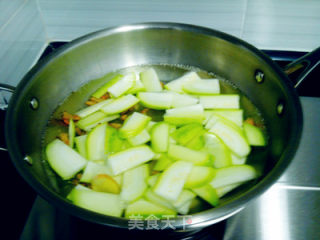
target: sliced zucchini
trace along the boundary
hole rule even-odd
[[[208,164],[209,160],[210,162],[209,154],[205,152],[193,150],[186,147],[181,146],[173,144],[170,144],[168,150],[168,156],[173,159],[176,160],[180,160],[193,163],[193,164],[198,165],[203,165]]]
[[[244,157],[247,156],[250,152],[250,147],[244,134],[241,128],[232,122],[231,121],[219,119],[219,120],[215,122],[209,131],[213,133],[220,138],[233,153],[240,157]]]
[[[154,186],[159,178],[160,177],[160,173],[159,173],[152,175],[148,177],[147,182],[150,187],[154,187]]]
[[[198,137],[199,135],[203,134],[204,130],[202,126],[202,124],[196,123],[190,123],[192,124],[187,124],[177,129],[172,133],[170,134],[171,136],[178,144],[186,146],[184,145],[186,145],[192,140]]]
[[[216,170],[216,174],[210,183],[210,185],[214,188],[222,187],[233,184],[237,183],[251,180],[258,177],[257,171],[251,166],[249,165],[238,165],[236,166],[232,166],[224,168],[221,168]]]
[[[75,137],[74,142],[75,140],[76,149],[80,154],[81,155],[85,158],[87,158],[87,150],[86,143],[87,135],[81,135],[83,136],[79,136]]]
[[[167,218],[167,216],[171,216],[174,217],[177,215],[175,211],[159,205],[150,202],[144,199],[140,199],[128,205],[125,212],[125,216],[126,218],[130,218],[131,216],[135,216],[140,215],[145,218],[150,217],[150,215],[157,216],[155,217],[162,218]]]
[[[165,207],[174,211],[175,211],[175,207],[167,200],[163,198],[155,193],[150,189],[149,189],[145,192],[144,197],[145,199],[155,204]]]
[[[140,99],[140,103],[144,106],[153,109],[161,110],[164,109],[169,109],[172,105],[173,98],[173,94],[172,94],[168,92],[139,92],[136,96]]]
[[[187,73],[175,80],[171,81],[165,85],[165,88],[172,91],[180,93],[183,93],[183,88],[182,90],[183,85],[189,82],[196,80],[201,80],[196,72],[189,72]]]
[[[201,136],[198,136],[193,139],[185,145],[188,148],[195,150],[199,150],[203,149],[203,148],[205,144],[205,143],[203,135],[199,135]]]
[[[107,174],[99,174],[95,176],[94,176],[91,181],[91,186],[92,190],[99,192],[105,192],[109,193],[118,194],[120,193],[120,186],[116,180],[111,176]]]
[[[103,120],[98,121],[93,124],[87,126],[82,129],[86,131],[87,131],[87,132],[92,130],[95,127],[100,124],[106,123],[116,119],[120,117],[120,115],[119,114],[115,114],[113,115],[109,115],[102,119]]]
[[[151,119],[151,117],[145,115],[137,112],[135,112],[129,116],[125,121],[123,125],[119,130],[120,137],[125,138],[130,138],[135,136],[140,133],[143,129],[145,129],[148,123]]]
[[[119,97],[128,91],[133,85],[135,81],[135,73],[129,73],[118,79],[118,81],[108,88],[108,92],[110,93],[112,97]]]
[[[82,109],[75,113],[75,115],[77,115],[82,118],[83,118],[93,113],[98,111],[104,106],[107,104],[111,103],[114,99],[108,99],[87,107],[83,109]]]
[[[261,129],[246,122],[244,122],[243,126],[245,134],[247,138],[250,145],[255,146],[266,146],[266,139],[262,130]]]
[[[198,104],[190,106],[175,108],[167,110],[166,109],[166,113],[164,115],[164,121],[171,123],[175,125],[181,125],[191,123],[202,123],[204,119],[204,111],[202,105]]]
[[[76,126],[83,130],[89,126],[93,126],[91,125],[98,123],[103,120],[107,116],[104,112],[98,111],[91,114],[86,116],[86,117],[80,119],[76,124]]]
[[[74,145],[74,140],[76,132],[75,131],[75,125],[73,120],[71,119],[69,123],[68,132],[69,141],[69,145],[72,149]]]
[[[105,152],[106,154],[110,154],[118,152],[124,150],[127,146],[128,145],[124,139],[120,138],[118,130],[112,127],[107,125],[106,129]]]
[[[230,151],[225,145],[222,141],[213,134],[208,133],[204,135],[205,143],[205,149],[210,153],[212,157],[213,167],[216,168],[221,168],[226,167],[232,165],[231,153]]]
[[[246,163],[247,157],[238,157],[237,155],[233,154],[231,154],[232,164],[235,165],[241,165]]]
[[[184,84],[182,88],[185,92],[193,94],[219,94],[220,92],[220,87],[219,80],[217,79],[200,79],[198,80],[190,81]]]
[[[144,164],[145,165],[142,165],[124,172],[123,177],[122,189],[120,194],[121,198],[127,202],[131,202],[134,201],[143,195],[147,188],[146,178],[147,179],[149,175],[149,169],[148,165]]]
[[[150,68],[140,73],[140,79],[144,86],[147,92],[157,92],[162,91],[162,87],[159,79],[156,72],[153,68]]]
[[[133,146],[137,146],[143,144],[144,144],[150,141],[151,137],[147,130],[145,129],[140,132],[140,133],[133,137],[129,138],[128,137],[128,142]]]
[[[139,99],[132,95],[133,94],[129,94],[120,97],[116,99],[110,103],[103,106],[101,109],[103,112],[110,115],[120,113],[127,110],[139,102]]]
[[[177,207],[177,212],[181,214],[188,214],[189,211],[193,200],[192,198],[191,200],[187,202],[183,205],[178,208]]]
[[[143,84],[139,78],[137,77],[136,77],[133,85],[128,91],[127,93],[130,94],[134,94],[139,92],[144,91],[146,90]]]
[[[242,127],[243,123],[243,110],[241,109],[218,109],[214,110],[204,110],[205,114],[207,120],[211,115],[215,115],[219,117],[222,117],[229,120],[233,122],[240,127]]]
[[[60,140],[59,139],[55,139],[47,145],[46,150],[46,154],[49,164],[52,168],[62,179],[67,180],[73,177],[74,175],[85,167],[87,163],[87,160],[74,150]]]
[[[207,96],[200,96],[199,99],[200,103],[203,107],[205,109],[239,109],[240,107],[240,96],[235,94],[219,94],[221,95]]]
[[[196,196],[193,192],[189,190],[183,189],[176,201],[172,202],[172,204],[175,209],[179,209],[180,208],[186,203],[193,200]]]
[[[178,198],[182,190],[186,180],[192,168],[192,163],[183,161],[179,161],[175,162],[166,169],[161,175],[159,179],[153,189],[155,193],[166,199],[170,201],[176,201]]]
[[[108,81],[102,86],[94,93],[91,95],[94,97],[99,98],[101,97],[108,92],[108,89],[120,80],[123,76],[124,75],[118,74],[113,77],[113,78]],[[109,74],[105,75],[107,76],[101,77],[104,78],[109,77]]]
[[[219,198],[217,193],[215,189],[209,184],[196,188],[192,188],[191,190],[201,198],[206,201],[210,204],[215,207],[216,206],[219,204]]]
[[[93,177],[99,174],[104,174],[111,175],[111,170],[105,166],[94,162],[89,161],[84,170],[82,175],[80,179],[80,182],[85,182],[90,183]]]
[[[160,158],[157,161],[153,169],[153,170],[158,171],[162,171],[166,169],[169,165],[173,163],[173,159],[172,161],[166,154],[162,154]]]
[[[112,216],[119,217],[121,216],[124,209],[124,205],[120,198],[121,197],[117,194],[108,193],[92,191],[84,190],[79,190],[73,189],[71,193],[72,195],[71,199],[74,204],[78,206],[98,213],[107,215]]]
[[[197,104],[199,102],[198,98],[185,94],[181,94],[173,92],[171,92],[172,96],[172,102],[171,107],[175,108],[179,107],[183,107]]]
[[[146,129],[150,134],[152,129],[152,128],[157,122],[151,120],[151,122],[150,120],[146,127]]]
[[[215,171],[214,169],[210,167],[200,166],[193,166],[193,167],[188,177],[184,186],[184,187],[189,188],[199,187],[205,185],[209,183],[215,175]]]
[[[236,188],[242,184],[243,183],[236,183],[234,184],[228,185],[221,187],[216,188],[216,191],[220,199],[222,197]]]
[[[154,125],[151,131],[151,143],[152,149],[156,152],[166,152],[168,151],[169,139],[169,124],[164,122],[161,122]]]
[[[89,160],[96,161],[105,160],[106,158],[105,150],[106,130],[107,124],[105,123],[97,126],[88,134],[87,141],[87,156]]]
[[[143,146],[133,147],[125,150],[114,154],[110,155],[107,161],[107,167],[108,165],[111,169],[114,175],[117,175],[123,172],[140,165],[154,158],[155,153],[147,146],[145,145],[141,145]]]

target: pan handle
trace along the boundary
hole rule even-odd
[[[3,91],[10,92],[8,93],[13,93],[15,91],[15,87],[11,86],[12,85],[4,84],[0,83],[0,92]],[[4,103],[0,104],[0,109],[5,111],[8,107],[8,103],[6,99],[4,97],[3,100]],[[0,146],[0,151],[6,151],[8,150],[4,147]]]
[[[320,47],[301,57],[295,61],[287,65],[284,69],[284,71],[293,82],[295,88],[298,88],[299,86],[305,79],[308,75],[310,73],[320,64]]]

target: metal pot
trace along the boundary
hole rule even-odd
[[[50,116],[58,106],[71,92],[75,91],[88,82],[114,70],[136,65],[151,64],[165,64],[194,66],[207,71],[212,72],[232,81],[258,108],[262,113],[265,119],[270,139],[268,147],[263,156],[264,161],[255,156],[257,164],[263,165],[263,175],[256,182],[248,184],[242,187],[241,191],[237,191],[224,199],[219,207],[197,213],[192,216],[192,223],[185,225],[185,219],[181,218],[174,219],[173,226],[177,229],[196,229],[216,223],[229,217],[243,209],[246,203],[261,194],[273,184],[289,165],[297,149],[302,129],[302,114],[299,99],[290,80],[276,64],[259,50],[247,43],[224,33],[210,29],[189,25],[170,23],[144,23],[111,28],[92,33],[71,42],[37,64],[29,71],[14,91],[7,110],[5,126],[7,147],[13,162],[18,171],[23,177],[41,196],[54,205],[78,217],[94,222],[118,228],[128,228],[128,220],[99,214],[78,207],[69,202],[62,194],[64,185],[48,167],[42,156],[43,152],[42,137]],[[295,63],[287,70],[292,72],[299,65]]]

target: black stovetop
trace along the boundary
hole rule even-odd
[[[0,158],[4,164],[2,168],[5,172],[3,180],[4,186],[2,198],[2,205],[4,210],[3,218],[6,222],[3,234],[9,233],[12,239],[37,239],[41,240],[56,239],[62,240],[67,239],[91,239],[96,237],[103,236],[108,239],[146,239],[136,232],[112,229],[107,227],[87,222],[71,216],[55,208],[39,197],[36,194],[18,174],[10,160],[7,152],[0,151]],[[221,222],[203,230],[197,233],[193,232],[191,236],[187,235],[175,237],[161,234],[159,231],[156,235],[147,236],[147,239],[161,239],[165,238],[176,239],[190,239],[219,240],[223,238],[225,227],[225,222]],[[263,51],[268,55],[282,67],[305,54],[304,52],[274,51]],[[311,96],[320,97],[320,94],[317,88],[313,87],[314,81],[305,81],[298,90],[299,96]],[[46,56],[67,42],[51,42],[40,57],[42,58]],[[1,137],[0,142],[0,146],[4,146],[4,136],[3,132],[5,111],[0,111]],[[308,77],[314,79],[320,74],[320,66]]]

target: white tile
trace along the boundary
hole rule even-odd
[[[320,1],[316,0],[310,0],[306,1],[300,0],[255,0],[257,1],[248,0],[247,8],[242,36],[246,40],[260,48],[269,49],[296,50],[309,51],[320,46]]]

